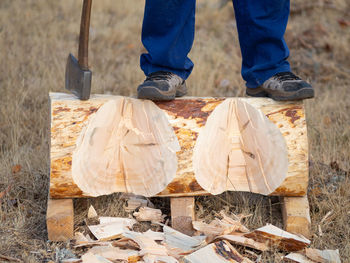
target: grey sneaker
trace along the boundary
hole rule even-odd
[[[258,97],[269,97],[273,99],[278,101],[297,100],[312,98],[314,97],[314,90],[311,85],[306,82],[295,75],[291,72],[282,72],[273,76],[267,80],[260,86],[256,88],[247,88],[245,93],[249,96]]]
[[[185,80],[175,74],[168,72],[163,71],[159,71],[150,74],[142,84],[138,86],[137,91],[137,97],[140,99],[148,99],[157,101],[161,101],[172,100],[176,97],[180,97],[186,95],[187,91]]]

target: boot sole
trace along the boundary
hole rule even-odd
[[[314,97],[314,90],[311,88],[303,88],[295,92],[291,93],[279,92],[280,91],[274,92],[268,92],[262,88],[258,87],[259,88],[251,89],[247,88],[245,93],[249,96],[254,97],[268,97],[274,100],[279,101],[300,100],[312,98]]]
[[[148,87],[143,87],[138,91],[137,96],[138,99],[147,99],[155,101],[165,101],[174,100],[176,96],[177,97],[181,97],[187,94],[186,84],[182,85],[175,90],[177,91],[163,92],[158,89],[158,88],[150,86]]]

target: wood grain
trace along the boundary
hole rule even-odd
[[[95,115],[98,109],[107,102],[116,97],[109,95],[93,95],[89,101],[81,101],[68,94],[58,93],[51,93],[51,114],[50,181],[50,196],[54,198],[60,198],[83,197],[87,195],[82,192],[73,181],[71,172],[72,160],[72,154],[81,131],[87,124],[90,118]],[[178,139],[181,149],[177,154],[178,168],[174,180],[157,196],[185,196],[204,195],[209,193],[202,189],[195,179],[192,162],[193,149],[197,138],[212,111],[223,102],[225,98],[193,98],[189,97],[167,102],[160,102],[156,105],[164,111]],[[288,151],[288,170],[285,180],[272,194],[282,196],[302,196],[306,194],[308,179],[308,149],[306,125],[303,102],[278,102],[265,98],[240,98],[245,102],[260,110],[278,127],[285,139]],[[234,191],[233,187],[226,189]]]

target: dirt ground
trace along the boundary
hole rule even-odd
[[[71,248],[71,243],[56,243],[47,241],[45,219],[49,174],[49,120],[48,91],[64,92],[64,74],[66,57],[70,51],[76,54],[80,15],[80,1],[60,1],[28,0],[22,1],[0,0],[0,254],[17,258],[25,262],[41,262],[56,261]],[[308,1],[296,0],[292,2],[290,20],[286,34],[286,39],[291,50],[290,62],[295,72],[312,83],[316,92],[316,99],[306,101],[310,156],[310,168],[309,197],[312,221],[312,246],[321,249],[339,249],[343,262],[350,262],[350,46],[350,0],[322,0]],[[93,73],[92,93],[107,93],[134,96],[136,87],[145,78],[139,67],[139,54],[144,51],[140,39],[144,2],[134,0],[124,1],[100,0],[93,3],[90,49],[91,58],[90,62]],[[244,84],[240,75],[241,59],[231,2],[215,0],[201,0],[197,2],[196,39],[190,55],[196,66],[188,81],[190,96],[244,96]],[[271,223],[282,226],[278,199],[238,193],[226,193],[219,196],[197,198],[197,217],[212,218],[217,210],[225,209],[233,212],[254,213],[245,223],[250,227],[256,227]],[[122,208],[123,202],[117,194],[106,197],[75,201],[76,213],[75,230],[84,228],[86,211],[89,204],[93,204],[100,215],[127,216]],[[169,213],[169,199],[153,199],[154,203],[165,213]],[[278,252],[264,255],[264,262],[280,262]],[[321,221],[327,213],[331,213],[327,220]]]

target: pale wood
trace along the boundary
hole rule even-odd
[[[165,225],[163,225],[163,230],[165,238],[164,244],[165,243],[167,247],[174,249],[179,249],[183,252],[181,253],[184,254],[190,253],[197,249],[204,244],[206,244],[205,240],[205,236],[189,236],[174,229]]]
[[[105,95],[93,95],[89,101],[82,101],[75,99],[72,95],[56,93],[51,93],[51,149],[50,196],[60,198],[89,196],[73,183],[72,172],[72,156],[82,130],[94,116],[99,108],[110,101],[115,100],[117,96]],[[208,194],[205,190],[201,188],[195,178],[192,160],[194,146],[199,133],[203,128],[208,118],[215,108],[223,102],[224,98],[183,98],[168,102],[157,103],[158,107],[164,112],[178,139],[181,149],[177,154],[178,168],[175,177],[158,196],[190,196]],[[288,151],[288,171],[285,179],[282,183],[271,195],[290,196],[302,196],[306,194],[308,179],[308,150],[304,107],[302,102],[278,102],[265,98],[239,98],[240,101],[245,102],[262,111],[277,127],[284,137]],[[234,191],[235,187],[231,186],[226,189]],[[125,192],[125,185],[123,190],[122,186],[118,191]]]
[[[285,262],[292,263],[290,262],[297,263],[317,263],[314,261],[310,260],[305,256],[299,253],[297,253],[293,252],[283,257],[283,262]]]
[[[270,248],[264,243],[258,242],[250,238],[245,237],[242,235],[223,235],[215,238],[215,240],[226,240],[235,244],[237,244],[243,246],[252,248],[258,250],[262,251],[266,251]]]
[[[212,194],[219,194],[229,189],[233,189],[236,191],[247,191],[267,195],[272,193],[284,180],[286,176],[288,167],[288,161],[286,144],[283,136],[276,126],[259,110],[240,99],[232,98],[226,100],[216,107],[213,112],[208,118],[205,126],[199,134],[194,148],[193,159],[193,165],[196,181],[207,191]]]
[[[187,235],[192,235],[194,232],[194,230],[191,222],[195,220],[195,198],[193,197],[177,197],[175,198],[170,198],[171,218],[172,227],[177,230]]]
[[[98,216],[97,212],[96,211],[92,205],[91,204],[88,210],[88,218],[94,218]]]
[[[53,199],[48,199],[47,209],[46,220],[48,235],[48,239],[52,241],[65,241],[69,240],[73,238],[74,220],[74,216],[73,199],[59,199],[61,200]]]
[[[72,174],[73,180],[87,195],[96,196],[110,194],[116,192],[127,192],[147,196],[152,196],[164,190],[175,176],[177,168],[176,152],[180,149],[176,136],[164,113],[150,100],[140,100],[124,97],[116,97],[100,107],[81,132],[72,155]]]
[[[289,232],[302,235],[310,239],[311,233],[310,234],[311,223],[309,205],[307,195],[302,197],[285,197],[281,198],[282,200],[282,212],[284,225],[284,229]]]
[[[184,262],[189,263],[201,263],[206,262],[225,263],[229,263],[229,262],[233,263],[237,262],[244,263],[248,263],[253,262],[239,254],[237,250],[233,248],[233,246],[227,241],[223,240],[209,245],[191,254],[184,257]]]
[[[150,221],[153,223],[160,223],[164,222],[164,217],[165,219],[166,215],[163,215],[161,210],[159,209],[152,208],[146,207],[141,207],[138,212],[134,212],[133,215],[136,219],[138,221]]]
[[[249,233],[244,234],[245,237],[251,238],[258,242],[265,243],[272,247],[276,247],[282,250],[287,251],[298,251],[308,246],[312,242],[304,237],[293,234],[285,231],[275,226],[269,224],[265,226],[257,229]]]
[[[136,220],[127,218],[107,217],[100,217],[100,224],[98,225],[89,225],[88,227],[91,232],[98,240],[102,241],[111,240],[122,236],[124,232],[129,231],[136,222]]]
[[[305,255],[310,259],[316,262],[325,263],[341,263],[340,255],[339,254],[339,250],[321,250],[310,248],[306,248],[305,251]]]
[[[132,257],[138,256],[138,251],[127,249],[121,249],[117,247],[109,246],[96,246],[91,248],[90,248],[87,253],[92,253],[92,254],[101,256],[109,260],[119,260],[128,261],[129,258]]]

